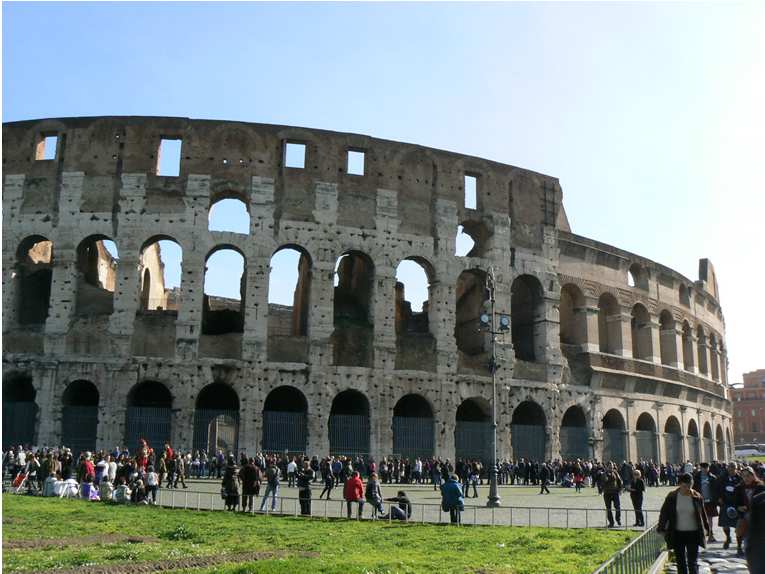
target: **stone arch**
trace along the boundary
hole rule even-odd
[[[313,272],[312,260],[306,249],[297,244],[288,244],[280,247],[273,254],[270,261],[268,293],[268,356],[270,361],[295,362],[307,362],[307,337],[309,333],[310,295]]]
[[[459,405],[456,413],[455,438],[455,459],[476,459],[486,462],[490,461],[492,456],[492,440],[491,407],[488,401],[480,397],[473,397],[463,400]]]
[[[372,367],[374,360],[373,330],[374,316],[374,289],[375,267],[369,255],[360,251],[350,250],[343,253],[336,262],[333,313],[334,332],[332,336],[335,365]]]
[[[675,321],[670,311],[664,308],[659,315],[660,331],[660,357],[662,365],[676,366],[678,361],[675,326]]]
[[[560,455],[562,460],[585,459],[590,458],[589,433],[586,414],[584,408],[580,405],[573,405],[566,410],[562,419],[560,433]]]
[[[211,201],[208,213],[208,231],[239,233],[245,235],[250,234],[250,219],[249,206],[246,198],[242,198],[239,194],[233,191],[228,191],[219,194]]]
[[[144,439],[155,452],[161,452],[165,443],[171,442],[173,397],[167,386],[161,382],[150,380],[146,380],[138,383],[131,389],[127,396],[125,443],[131,449],[137,447],[140,439]]]
[[[692,462],[697,463],[701,462],[701,451],[699,433],[698,427],[696,421],[693,419],[689,419],[687,433],[689,449],[689,458]]]
[[[110,315],[113,311],[113,299],[117,281],[117,268],[118,254],[116,244],[108,236],[96,234],[87,237],[81,241],[77,248],[77,287],[76,312],[80,315]]]
[[[182,273],[182,247],[176,239],[168,235],[158,234],[145,241],[140,250],[139,257],[143,272],[141,279],[141,309],[151,311],[177,311],[179,306],[179,292]]]
[[[620,354],[622,347],[621,311],[616,297],[610,293],[602,293],[599,298],[598,305],[598,322],[599,348],[601,353],[614,354]]]
[[[618,409],[610,409],[602,419],[603,435],[604,442],[603,447],[603,462],[614,462],[618,464],[627,459],[627,428],[624,416]]]
[[[516,359],[531,362],[539,362],[544,360],[545,336],[543,323],[544,313],[543,289],[539,279],[531,275],[520,275],[514,279],[511,288],[511,320],[512,341]]]
[[[418,457],[425,458],[432,458],[434,451],[434,420],[432,407],[426,398],[418,394],[407,394],[396,402],[393,412],[393,455],[411,459]]]
[[[75,380],[67,386],[62,396],[62,443],[71,449],[76,458],[79,452],[95,450],[98,421],[99,393],[97,388],[92,382],[84,380]]]
[[[640,303],[636,303],[632,309],[631,317],[632,349],[634,359],[650,360],[653,354],[651,331],[651,320],[647,309]]]
[[[635,434],[637,450],[637,459],[643,461],[652,461],[657,462],[657,429],[655,420],[651,414],[647,412],[642,412],[637,420]]]
[[[22,445],[27,446],[34,444],[36,439],[37,419],[39,409],[36,400],[36,390],[32,382],[32,377],[23,373],[13,373],[3,377],[2,388],[2,434],[3,448]]]
[[[488,300],[486,272],[476,269],[464,270],[459,276],[456,285],[456,317],[454,334],[458,350],[465,355],[471,356],[480,355],[488,350],[486,330],[481,330],[480,315],[485,312],[485,305]]]
[[[682,462],[682,428],[678,419],[675,416],[671,415],[666,419],[664,427],[666,451],[665,454],[665,462],[672,464],[677,464]]]
[[[726,459],[728,460],[732,458],[733,454],[733,447],[734,447],[731,435],[730,429],[729,427],[725,429],[726,446],[725,447]]]
[[[712,428],[708,421],[703,424],[703,441],[704,457],[704,461],[711,463],[714,459],[714,441],[713,437]]]
[[[688,371],[692,371],[694,367],[693,338],[692,330],[687,320],[683,322],[682,341],[683,363],[684,370]]]
[[[277,453],[282,453],[286,452],[292,455],[306,454],[307,444],[307,426],[308,402],[303,392],[292,386],[284,385],[277,387],[270,391],[265,400],[263,410],[263,429],[262,448],[264,452]]]
[[[410,257],[401,261],[396,269],[395,312],[396,351],[396,369],[404,369],[436,371],[436,340],[432,332],[430,305],[433,300],[432,286],[434,282],[435,272],[429,261],[420,257]]]
[[[238,247],[228,244],[221,244],[210,250],[205,259],[205,273],[203,290],[202,335],[223,335],[231,333],[242,333],[244,328],[244,315],[246,290],[247,262],[245,255]],[[218,283],[217,275],[218,271],[228,275],[225,284]],[[238,279],[230,275],[230,270],[236,273],[240,264],[242,272]],[[229,286],[233,282],[235,286]]]
[[[40,235],[32,235],[21,241],[17,250],[15,271],[17,322],[21,325],[36,325],[43,324],[48,317],[49,309],[53,267],[53,243],[45,237]]]
[[[644,267],[638,263],[632,263],[628,269],[627,278],[627,282],[628,286],[644,290],[648,290],[648,274]]]
[[[362,392],[352,389],[348,389],[337,394],[333,399],[329,419],[329,435],[330,455],[342,455],[351,456],[368,455],[370,451],[370,406],[368,398]]]
[[[585,301],[583,293],[577,285],[571,283],[567,283],[561,288],[560,303],[560,339],[561,345],[581,345],[587,343],[587,331],[585,309]]]
[[[727,457],[725,451],[724,438],[722,426],[719,423],[716,427],[715,437],[716,447],[716,460],[721,461],[725,461]]]
[[[686,307],[690,307],[690,292],[688,288],[685,284],[680,284],[678,294],[680,304]]]
[[[237,393],[233,387],[221,382],[214,382],[201,389],[196,399],[194,417],[194,435],[193,446],[194,450],[205,451],[213,455],[219,449],[225,452],[236,453],[238,449],[239,419],[240,401]]]
[[[706,335],[702,326],[698,324],[697,329],[697,340],[698,366],[699,373],[706,376],[708,373],[708,352]]]
[[[546,427],[547,421],[544,411],[540,405],[532,400],[526,400],[519,404],[513,411],[511,422],[511,441],[515,460],[522,458],[527,460],[540,461],[545,460],[546,444]]]

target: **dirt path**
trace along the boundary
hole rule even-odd
[[[36,549],[56,547],[66,547],[80,545],[105,544],[121,543],[125,542],[130,543],[145,543],[156,542],[160,539],[154,537],[140,536],[131,536],[120,534],[102,534],[98,535],[50,539],[28,539],[5,541],[1,544],[4,550],[21,549]]]

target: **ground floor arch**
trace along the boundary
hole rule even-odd
[[[590,458],[589,431],[587,425],[585,411],[581,406],[575,405],[566,410],[561,423],[560,434],[560,455],[562,460],[586,459]]]
[[[714,459],[714,445],[711,425],[708,422],[703,425],[703,454],[705,462],[712,462]]]
[[[682,462],[683,457],[682,440],[682,430],[679,420],[674,416],[669,416],[666,421],[664,428],[666,453],[665,451],[664,462],[675,464]]]
[[[224,452],[237,452],[238,448],[239,428],[239,399],[235,390],[227,384],[217,382],[206,386],[200,392],[196,401],[194,416],[194,435],[193,446],[194,450],[206,451],[211,454],[215,454],[218,449]]]
[[[603,427],[603,461],[619,463],[627,459],[627,433],[625,420],[622,414],[616,409],[612,409],[607,412],[602,421]]]
[[[347,390],[336,395],[332,403],[329,419],[329,443],[331,455],[344,455],[349,456],[366,455],[370,453],[370,406],[367,397],[361,392],[354,390]]]
[[[392,433],[393,431],[393,454],[406,458],[412,459],[417,457],[428,458],[434,455],[434,420],[432,410],[427,400],[419,394],[408,394],[400,399],[394,407]]]
[[[125,442],[130,449],[136,448],[140,439],[144,439],[155,452],[160,452],[166,443],[171,441],[172,394],[164,384],[154,381],[145,381],[136,385],[129,393],[127,399]]]
[[[635,439],[637,450],[637,461],[652,461],[657,462],[658,457],[657,448],[657,437],[656,424],[654,418],[649,413],[645,412],[639,416],[636,424]]]
[[[688,424],[687,436],[689,456],[688,457],[692,462],[697,463],[701,461],[701,451],[698,427],[695,420],[691,419]]]
[[[2,418],[2,439],[3,447],[17,446],[22,445],[27,446],[35,443],[35,434],[38,406],[35,401],[36,393],[30,377],[23,375],[11,375],[3,379]]]
[[[62,415],[62,444],[70,448],[75,456],[82,451],[95,451],[98,420],[99,393],[95,385],[91,382],[82,380],[71,382],[65,389],[62,399],[63,406]]]
[[[546,436],[546,418],[541,406],[534,401],[524,401],[514,409],[511,422],[511,440],[513,451],[513,455],[516,460],[523,458],[527,460],[540,461],[545,460]]]
[[[272,390],[266,398],[263,411],[263,429],[262,448],[264,452],[299,454],[306,454],[307,442],[307,417],[308,405],[305,395],[295,387],[289,386],[281,386]]]
[[[726,457],[724,441],[724,437],[722,427],[718,424],[716,428],[716,432],[715,436],[716,440],[716,457],[718,461],[725,461]]]
[[[492,457],[493,431],[491,422],[490,407],[488,401],[479,398],[470,398],[463,401],[457,409],[455,431],[455,459],[478,459],[484,462],[490,461]]]

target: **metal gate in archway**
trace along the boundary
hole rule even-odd
[[[239,411],[231,409],[196,409],[194,423],[194,437],[193,446],[194,450],[206,451],[214,454],[218,448],[225,453],[230,452],[234,453],[238,452]]]
[[[430,458],[434,451],[434,419],[430,417],[399,417],[393,416],[393,452],[399,454],[403,457],[412,459],[417,457]]]
[[[513,455],[516,461],[522,458],[533,461],[545,461],[545,445],[546,439],[544,426],[540,425],[511,424],[511,439],[513,450]]]
[[[560,457],[565,460],[584,459],[590,459],[589,433],[587,427],[566,426],[562,426],[560,430]]]
[[[688,439],[689,451],[689,455],[690,459],[693,463],[697,463],[701,462],[700,443],[699,437],[695,436],[689,436]]]
[[[75,456],[81,452],[95,450],[98,418],[98,406],[64,406],[62,414],[62,444],[70,448]]]
[[[287,452],[291,454],[305,454],[307,445],[307,421],[305,412],[269,411],[263,411],[263,434],[262,447],[264,452],[282,453]]]
[[[455,455],[456,459],[477,459],[485,464],[491,461],[492,455],[492,428],[491,423],[487,422],[473,421],[464,421],[458,420],[456,424],[455,433]]]
[[[125,438],[127,447],[132,450],[137,446],[139,439],[143,438],[155,452],[161,452],[166,442],[171,442],[171,409],[167,407],[137,406],[129,406],[126,413],[126,427]]]
[[[714,458],[713,447],[712,439],[704,438],[704,461],[711,463]]]
[[[626,452],[626,434],[624,430],[620,429],[603,429],[603,436],[604,441],[603,450],[603,462],[614,462],[618,464],[627,459]]]
[[[329,418],[329,431],[330,455],[343,455],[348,456],[367,455],[370,451],[370,426],[368,414],[332,414]]]
[[[665,435],[666,454],[665,452],[665,462],[676,464],[682,461],[682,436],[674,433],[669,433]]]
[[[657,458],[656,446],[656,434],[652,431],[635,431],[636,444],[637,448],[637,460],[651,460],[656,462]]]
[[[3,446],[31,445],[35,442],[34,438],[35,432],[36,420],[38,408],[36,403],[32,401],[4,401],[2,404],[2,440]]]

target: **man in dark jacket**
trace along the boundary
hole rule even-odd
[[[705,511],[710,522],[710,534],[707,542],[714,542],[715,540],[712,530],[712,521],[713,517],[718,516],[717,505],[717,476],[710,471],[710,465],[706,462],[701,462],[700,469],[693,473],[693,489],[697,492],[701,494],[704,502]]]
[[[396,497],[386,498],[385,501],[397,503],[398,507],[392,506],[390,508],[390,517],[394,520],[407,520],[411,517],[412,511],[411,503],[404,491],[398,491],[397,496]]]
[[[550,481],[550,469],[546,463],[541,463],[540,468],[539,477],[541,482],[541,486],[539,494],[543,494],[545,493],[550,494],[549,490],[548,485]]]
[[[298,493],[302,515],[311,515],[311,484],[314,479],[314,472],[310,465],[310,461],[306,459],[303,463],[303,468],[296,473]]]
[[[452,524],[459,524],[461,519],[461,513],[464,509],[464,501],[463,494],[456,475],[450,474],[445,483],[441,485],[442,503],[442,510],[450,513],[450,519]]]
[[[765,492],[754,495],[751,500],[748,529],[746,557],[750,573],[755,574],[765,573]]]
[[[613,529],[614,525],[614,518],[612,512],[612,505],[615,510],[616,516],[616,522],[620,527],[621,523],[620,500],[619,496],[623,483],[612,462],[611,468],[607,470],[603,477],[603,495],[607,511],[608,527]]]

